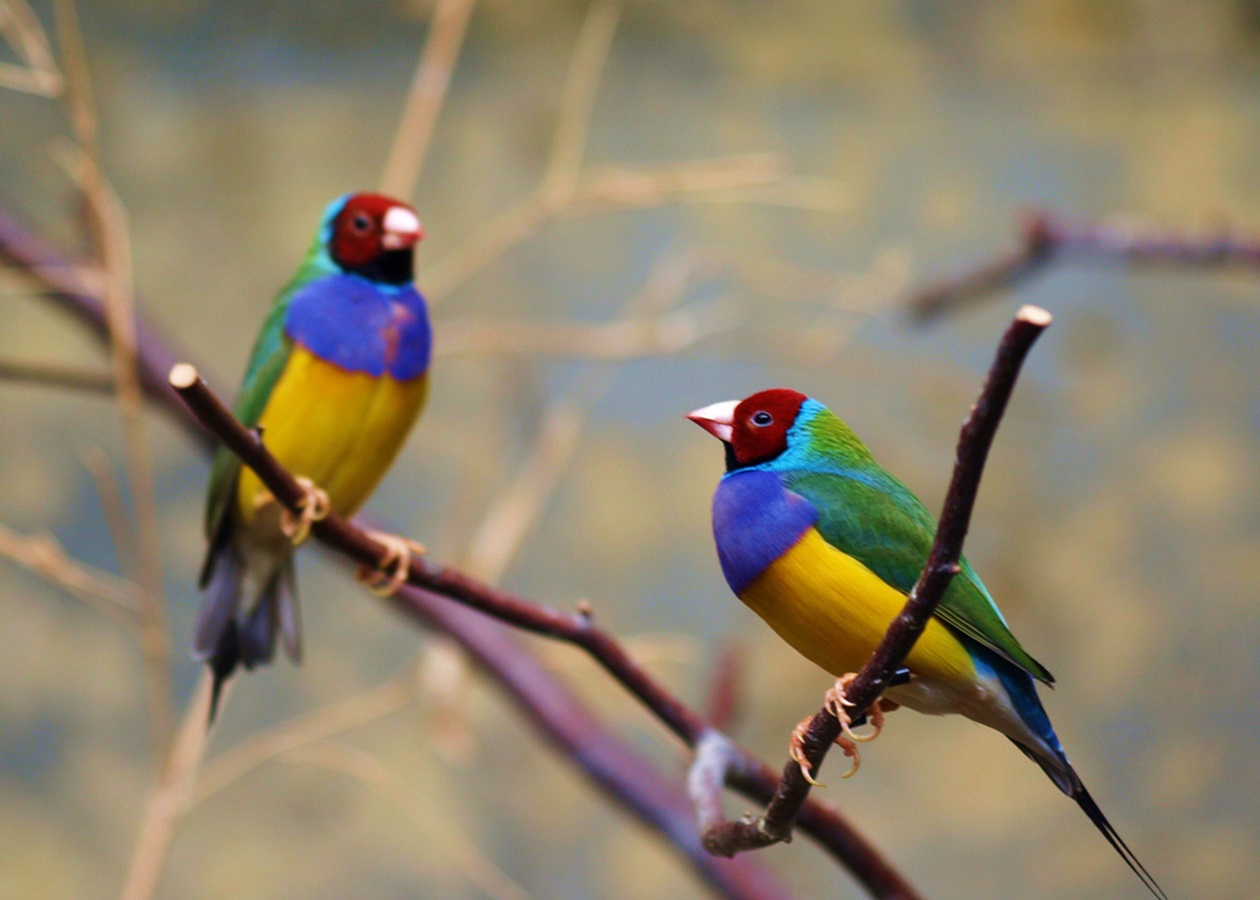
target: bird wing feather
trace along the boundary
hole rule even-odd
[[[787,488],[806,498],[818,512],[817,528],[829,544],[857,559],[899,591],[909,594],[927,560],[936,528],[935,520],[912,492],[887,472],[864,466],[847,473],[796,470],[780,473]],[[959,574],[952,580],[934,614],[942,621],[1028,672],[1031,676],[1048,685],[1053,684],[1053,675],[1027,652],[1009,630],[990,594],[964,557]]]
[[[232,409],[238,420],[248,428],[256,425],[291,355],[293,344],[285,332],[284,324],[290,301],[295,291],[290,287],[281,293],[273,307],[254,346],[242,388]],[[239,458],[226,447],[220,447],[214,459],[207,493],[205,527],[210,546],[200,578],[202,588],[210,582],[218,549],[226,539],[235,489],[241,466]]]

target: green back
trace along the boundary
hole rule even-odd
[[[346,198],[340,197],[329,206],[316,236],[296,274],[278,293],[254,345],[245,377],[233,408],[235,416],[248,428],[256,425],[291,354],[292,342],[285,332],[285,322],[290,302],[299,290],[316,279],[336,273],[338,269],[326,250],[331,230],[332,219]],[[207,536],[213,544],[230,512],[240,465],[239,459],[226,448],[220,448],[214,459],[207,495],[205,526]]]
[[[242,424],[251,428],[256,425],[275,385],[288,360],[293,345],[284,333],[283,326],[288,303],[281,301],[273,308],[255,345],[245,380],[233,408],[234,414]],[[241,463],[238,457],[225,447],[220,447],[214,458],[207,496],[205,527],[207,535],[212,541],[229,512]]]
[[[895,588],[909,594],[925,565],[935,533],[936,521],[914,494],[873,459],[865,446],[840,419],[815,401],[807,401],[789,435],[789,449],[764,467],[778,472],[788,488],[808,499],[818,512],[818,530],[831,545],[857,559]],[[1033,677],[1049,685],[1054,681],[1049,671],[1024,650],[1009,629],[992,598],[970,564],[963,557],[959,574],[952,580],[935,614],[942,621],[1028,672]]]

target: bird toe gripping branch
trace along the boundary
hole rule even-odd
[[[358,580],[379,596],[391,596],[407,581],[413,557],[427,555],[427,547],[411,539],[376,531],[369,531],[369,535],[386,548],[376,568],[360,566],[357,574]]]
[[[839,678],[824,696],[824,709],[837,719],[841,728],[841,733],[834,742],[852,762],[851,768],[840,777],[849,778],[860,769],[861,759],[857,744],[873,741],[881,733],[885,719],[885,710],[880,699],[873,703],[861,720],[854,720],[847,709],[853,705],[846,697],[846,688],[857,678],[857,673],[847,673]],[[812,715],[803,719],[793,730],[790,741],[789,755],[800,767],[802,775],[814,786],[822,786],[811,775],[812,766],[805,753],[804,740],[813,719]],[[852,730],[854,725],[858,725],[868,719],[874,730],[868,734],[859,734]]]
[[[308,537],[313,524],[326,518],[331,510],[331,504],[327,493],[316,485],[312,480],[303,476],[297,476],[297,480],[304,492],[304,497],[297,503],[296,511],[282,508],[280,527],[283,534],[291,540],[294,545],[300,544]]]

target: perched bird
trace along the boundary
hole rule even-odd
[[[914,494],[881,466],[847,425],[819,402],[795,391],[776,389],[697,410],[686,416],[725,444],[726,469],[713,498],[712,522],[721,568],[732,590],[796,650],[835,676],[856,672],[868,659],[904,603],[928,557],[937,523]],[[1079,806],[1154,895],[1166,896],[1110,824],[1070,763],[1038,698],[1035,682],[1052,685],[1052,675],[1019,644],[973,567],[964,559],[936,611],[904,663],[907,670],[885,693],[889,709],[899,704],[927,714],[958,713],[1004,734]],[[848,678],[841,677],[827,704],[849,733],[843,690]],[[880,708],[872,707],[871,720],[883,719]],[[855,748],[842,737],[847,754],[856,756]],[[804,764],[795,742],[792,753]]]
[[[416,212],[405,203],[374,193],[341,196],[327,208],[313,244],[293,279],[280,291],[258,336],[234,410],[243,425],[260,430],[265,446],[308,487],[307,504],[300,518],[281,508],[252,471],[224,448],[215,457],[207,497],[205,525],[209,546],[199,582],[205,591],[194,638],[195,655],[209,663],[214,677],[212,720],[222,686],[239,664],[249,668],[270,662],[279,636],[290,659],[299,662],[302,648],[292,553],[313,522],[331,510],[349,516],[364,502],[390,465],[426,400],[432,336],[425,301],[413,285],[413,249],[424,234]],[[404,547],[391,555],[406,556]]]

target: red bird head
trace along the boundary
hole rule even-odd
[[[794,423],[806,396],[796,391],[785,389],[772,389],[757,393],[741,401],[728,401],[714,404],[691,412],[686,417],[729,446],[728,469],[751,465],[775,458],[787,449],[787,432]]]
[[[332,218],[328,250],[333,261],[344,270],[377,281],[394,284],[405,284],[413,279],[412,252],[415,244],[425,236],[418,216],[413,208],[402,202],[380,194],[360,193],[349,196]]]

